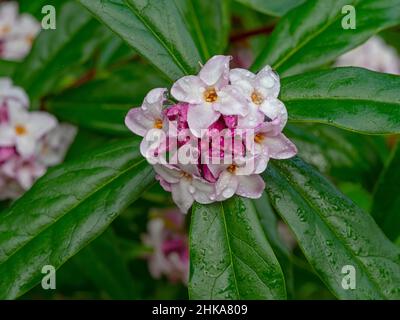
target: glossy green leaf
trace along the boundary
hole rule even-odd
[[[322,66],[334,60],[342,54],[363,43],[369,38],[380,31],[400,23],[400,0],[309,0],[289,13],[280,21],[266,44],[265,48],[256,60],[253,66],[254,71],[260,69],[266,64],[272,65],[281,75],[287,75],[296,74]],[[346,5],[353,5],[356,11],[356,29],[343,30],[342,19],[347,15],[342,13],[342,8]]]
[[[28,13],[34,16],[39,20],[45,16],[42,12],[42,8],[47,5],[51,5],[55,7],[56,11],[66,2],[68,1],[64,0],[43,0],[27,1],[21,0],[23,1],[19,1],[19,8],[20,12],[27,13]]]
[[[0,274],[8,276],[0,278],[0,299],[11,299],[20,296],[42,280],[41,268],[45,265],[51,265],[57,268],[105,230],[109,224],[153,182],[154,176],[152,169],[140,155],[138,142],[130,140],[111,144],[105,148],[88,153],[80,158],[52,169],[18,200],[13,205],[10,209],[0,216]]]
[[[272,161],[267,170],[263,175],[266,182],[267,190],[273,205],[294,233],[303,252],[309,262],[331,291],[340,299],[400,299],[400,250],[388,240],[370,215],[364,212],[342,194],[325,178],[304,162],[299,157],[285,161]],[[342,280],[347,273],[342,274],[343,266],[353,266],[356,273],[356,288],[347,290],[342,287]]]
[[[235,0],[253,9],[262,13],[274,16],[280,17],[284,15],[289,11],[294,8],[305,2],[307,0],[267,0],[269,1],[263,0]]]
[[[77,4],[68,2],[60,10],[56,30],[43,30],[39,35],[34,44],[30,54],[16,70],[14,76],[16,84],[24,88],[34,102],[44,95],[49,93],[56,85],[62,76],[68,71],[84,62],[90,57],[94,50],[104,38],[106,29],[103,27]]]
[[[298,149],[300,157],[308,163],[314,165],[320,172],[329,176],[336,180],[357,183],[361,183],[366,189],[371,191],[374,187],[377,179],[383,167],[384,160],[381,155],[381,148],[388,153],[384,136],[368,136],[339,129],[331,126],[311,124],[290,124],[285,127],[285,134],[294,142]]]
[[[138,297],[135,291],[135,281],[132,277],[128,269],[127,264],[123,257],[117,244],[117,239],[109,228],[105,233],[96,239],[90,244],[75,256],[72,260],[79,268],[82,273],[95,284],[98,289],[104,291],[110,299],[137,299]]]
[[[190,235],[190,271],[189,294],[192,299],[286,299],[285,284],[283,274],[278,262],[265,236],[253,204],[249,199],[235,197],[225,202],[219,202],[208,205],[195,204],[193,208]]]
[[[400,239],[400,159],[400,146],[398,143],[393,151],[389,160],[377,183],[373,201],[372,214],[378,224],[389,238],[393,241]]]
[[[139,107],[148,91],[157,87],[164,87],[168,86],[168,82],[161,76],[149,65],[141,63],[136,63],[130,66],[125,66],[97,78],[81,86],[67,90],[59,95],[51,97],[45,102],[46,109],[58,116],[60,119],[74,123],[82,127],[113,134],[129,134],[129,131],[125,125],[124,119],[128,111],[133,107]]]
[[[13,74],[19,63],[17,62],[4,60],[0,60],[0,73],[1,77],[12,77]]]
[[[182,17],[174,1],[166,0],[79,0],[85,7],[93,13],[96,17],[118,35],[139,53],[146,58],[171,79],[174,80],[187,74],[195,74],[198,68],[198,62],[201,61],[200,54]]]
[[[337,68],[335,69],[312,72],[282,79],[281,99],[287,107],[290,121],[295,122],[316,122],[335,126],[340,128],[367,134],[387,134],[400,133],[400,86],[400,76],[378,73],[358,68]]]
[[[219,54],[223,54],[227,45],[229,36],[230,20],[229,0],[174,0],[181,11],[181,12],[201,54],[203,62],[207,60],[213,56]]]

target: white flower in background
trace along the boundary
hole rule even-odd
[[[339,57],[335,65],[339,67],[351,66],[365,68],[374,71],[393,74],[400,74],[400,58],[394,48],[387,45],[379,36],[375,36],[362,45],[347,53]]]
[[[76,129],[72,126],[58,123],[54,116],[48,113],[39,111],[29,112],[27,108],[29,104],[28,98],[22,89],[13,86],[10,79],[0,79],[0,199],[14,199],[21,195],[24,191],[30,188],[35,181],[45,173],[48,167],[60,163],[63,159],[76,134]]]
[[[21,88],[13,86],[11,79],[7,78],[0,78],[0,108],[11,107],[15,107],[28,108],[29,103],[29,99],[27,95]],[[0,120],[1,122],[1,117]]]
[[[15,146],[16,150],[24,159],[34,155],[36,145],[44,136],[47,133],[56,127],[57,123],[55,117],[45,112],[28,112],[27,110],[16,107],[8,107],[8,122],[0,127],[0,147],[6,147]]]
[[[148,225],[148,233],[142,236],[143,243],[153,251],[147,256],[148,260],[149,270],[153,278],[160,279],[164,274],[172,283],[181,282],[187,285],[189,272],[189,259],[188,238],[184,226],[184,216],[177,210],[169,210],[165,212],[158,212],[158,214],[153,214],[154,217],[149,220]]]
[[[39,162],[43,164],[47,167],[56,165],[62,162],[67,152],[69,147],[75,139],[77,132],[77,127],[65,123],[61,123],[53,129],[40,140],[38,144],[38,150],[36,150],[37,157]]]
[[[25,14],[19,15],[18,8],[18,4],[15,2],[5,2],[0,4],[0,58],[7,60],[22,60],[30,51],[33,42],[40,30],[40,25],[31,15]]]

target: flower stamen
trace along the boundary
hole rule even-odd
[[[216,101],[218,99],[218,95],[214,87],[210,87],[212,88],[208,88],[204,93],[204,98],[206,102],[212,103]]]
[[[234,174],[236,172],[237,166],[233,164],[229,166],[228,165],[227,171],[231,173],[232,174]]]
[[[264,98],[263,97],[259,92],[255,90],[255,92],[254,90],[251,96],[251,98],[254,104],[259,105],[260,105],[264,102]]]
[[[254,141],[259,144],[265,139],[265,136],[264,135],[259,133],[260,134],[256,134],[254,138]]]
[[[27,134],[27,130],[25,126],[19,124],[15,126],[15,131],[18,136],[22,136]]]
[[[163,127],[163,121],[160,119],[156,119],[154,123],[154,128],[158,129],[162,129]]]

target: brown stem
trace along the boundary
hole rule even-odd
[[[230,40],[232,42],[239,42],[253,36],[256,36],[262,34],[269,34],[273,31],[275,26],[273,25],[268,25],[270,26],[266,26],[259,28],[231,35]]]

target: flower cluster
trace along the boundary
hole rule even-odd
[[[6,78],[0,78],[0,200],[17,198],[26,190],[30,188],[34,181],[45,173],[48,166],[52,166],[61,162],[66,152],[76,133],[75,127],[65,124],[58,124],[57,120],[51,115],[45,112],[36,111],[32,112],[28,112],[29,101],[27,96],[24,91],[20,88],[13,86],[11,80]]]
[[[33,41],[39,32],[40,30],[40,25],[31,15],[25,14],[19,15],[18,10],[18,4],[15,2],[5,2],[0,4],[0,58],[7,60],[21,60],[28,54],[31,48]]]
[[[164,274],[173,283],[180,281],[186,285],[188,281],[189,265],[189,259],[188,240],[184,225],[184,217],[176,210],[171,210],[158,214],[154,214],[148,223],[148,233],[143,236],[143,243],[153,250],[148,256],[148,263],[150,272],[153,277],[158,279]]]
[[[342,67],[347,66],[362,67],[374,71],[400,75],[400,58],[394,48],[387,45],[380,37],[376,36],[369,39],[366,43],[343,55],[337,60],[336,65]]]
[[[278,98],[280,90],[280,78],[268,65],[256,74],[244,69],[230,69],[230,56],[214,56],[202,68],[198,75],[185,76],[174,83],[171,90],[171,94],[175,101],[170,101],[165,88],[152,89],[147,95],[141,107],[131,109],[125,119],[126,126],[136,134],[144,137],[140,147],[142,155],[153,165],[160,183],[164,189],[172,193],[172,197],[182,212],[187,212],[194,201],[204,204],[227,199],[236,194],[251,198],[260,198],[265,186],[260,175],[266,168],[270,158],[279,159],[289,158],[297,154],[297,148],[281,133],[287,121],[287,112],[285,106]]]

